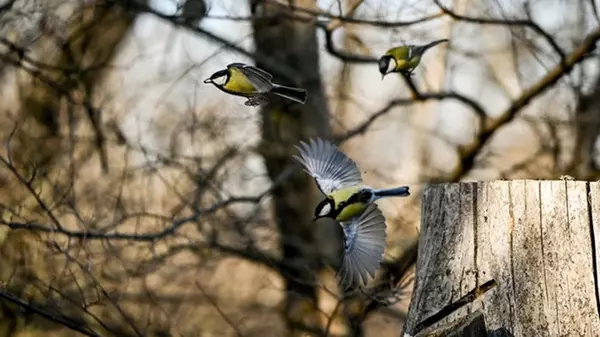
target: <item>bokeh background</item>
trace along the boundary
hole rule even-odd
[[[289,0],[0,0],[0,336],[400,336],[411,295],[419,232],[421,192],[429,183],[521,178],[554,179],[566,175],[585,180],[597,180],[600,175],[597,140],[600,129],[600,80],[595,46],[600,34],[597,0]],[[365,182],[375,188],[410,184],[412,196],[378,201],[386,217],[388,244],[381,270],[363,293],[342,294],[335,284],[341,246],[341,228],[334,222],[310,220],[320,196],[313,182],[292,160],[297,142],[317,136],[333,140],[360,166]],[[229,96],[201,81],[233,61],[255,64],[272,73],[276,82],[308,89],[306,105],[291,104],[276,98],[265,109],[245,107],[243,98]],[[451,40],[426,52],[411,81],[393,73],[382,80],[375,62],[388,48],[402,44],[423,44],[440,37]]]

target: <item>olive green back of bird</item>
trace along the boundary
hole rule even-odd
[[[411,45],[407,46],[401,46],[389,49],[385,55],[389,55],[393,57],[396,62],[396,66],[394,71],[398,72],[402,72],[407,71],[415,68],[419,64],[421,55],[416,55],[413,51],[411,54],[411,51],[414,46]]]
[[[449,39],[440,39],[424,45],[408,45],[395,47],[388,50],[384,55],[389,55],[393,57],[396,62],[395,72],[405,72],[413,69],[417,67],[420,62],[422,56],[427,50],[436,45],[443,42],[447,42]]]

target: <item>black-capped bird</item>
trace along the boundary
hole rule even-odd
[[[347,221],[363,213],[369,204],[386,197],[405,197],[410,195],[408,186],[386,189],[375,189],[364,184],[358,166],[332,143],[317,138],[316,140],[310,139],[310,145],[301,141],[301,146],[296,146],[301,156],[293,156],[304,168],[306,172],[314,178],[319,189],[326,197],[316,207],[314,220],[323,217],[328,217],[340,221]]]
[[[271,74],[259,68],[241,63],[231,63],[224,69],[216,72],[208,78],[204,80],[205,84],[211,83],[225,93],[248,98],[244,105],[249,106],[263,106],[269,103],[268,93],[271,93],[302,104],[306,102],[308,92],[304,89],[285,86],[277,84],[271,82],[272,78]]]
[[[326,197],[315,209],[315,220],[322,217],[328,217],[339,221],[344,233],[344,253],[341,267],[337,274],[340,280],[340,284],[345,290],[352,286],[365,285],[378,269],[382,260],[386,242],[386,232],[385,218],[374,201],[385,197],[410,195],[408,186],[391,189],[377,189],[364,185],[357,165],[332,143],[319,139],[311,139],[309,145],[301,141],[301,147],[297,147],[300,153],[300,157],[294,156],[302,165],[307,173],[314,178],[319,189]]]
[[[429,49],[443,42],[448,42],[448,39],[440,39],[424,45],[408,45],[395,47],[388,50],[378,61],[379,66],[379,70],[382,75],[382,80],[388,73],[398,72],[410,76],[415,68],[418,66],[424,53]]]

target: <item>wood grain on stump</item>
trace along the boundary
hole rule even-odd
[[[416,282],[405,327],[405,336],[426,336],[426,332],[457,321],[478,310],[483,313],[488,336],[542,337],[575,336],[600,337],[599,293],[600,247],[600,182],[520,180],[440,184],[427,188],[423,196],[421,234],[418,254]]]

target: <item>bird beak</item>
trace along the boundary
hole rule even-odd
[[[381,80],[383,80],[386,74],[382,74]]]
[[[313,222],[317,220],[318,218],[319,217],[314,217],[312,220]]]
[[[203,83],[208,84],[208,83],[212,83],[212,80],[209,78],[208,78],[204,80]]]

